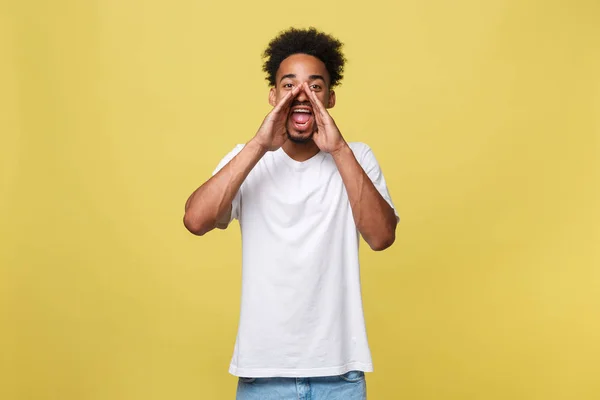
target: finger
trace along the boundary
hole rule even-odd
[[[289,107],[289,106],[292,102],[292,100],[296,97],[299,92],[301,88],[300,86],[296,86],[284,96],[276,106],[274,110],[275,112],[279,112],[281,109]]]
[[[313,113],[318,122],[320,122],[320,110],[318,106],[318,104],[314,99],[312,95],[314,94],[310,89],[307,83],[305,81],[302,85],[302,89],[305,93],[308,98],[313,110]]]
[[[303,83],[303,88],[311,104],[317,125],[323,126],[325,119],[326,114],[323,114],[323,108],[321,103],[314,92],[310,90],[307,83]]]
[[[323,105],[320,100],[316,95],[316,93],[309,89],[307,84],[306,92],[313,107],[313,112],[317,125],[323,127],[329,124],[329,119],[331,118]]]
[[[275,113],[279,112],[282,108],[284,108],[287,102],[292,95],[292,92],[288,92],[282,99],[280,99],[279,103],[277,103],[273,110],[274,114]]]
[[[313,106],[313,110],[315,107],[322,116],[323,116],[327,115],[327,112],[324,106],[316,95],[316,93],[309,88],[307,83],[305,81],[304,85],[304,89],[306,93],[309,98],[309,100]]]

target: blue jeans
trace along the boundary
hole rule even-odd
[[[345,374],[337,376],[298,378],[283,378],[279,377],[267,378],[239,378],[237,390],[237,400],[366,400],[366,382],[364,373],[360,371],[351,371]]]

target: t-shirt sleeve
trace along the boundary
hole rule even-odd
[[[216,174],[224,167],[243,149],[244,145],[239,143],[235,148],[226,155],[219,163],[215,169],[212,174],[213,176]],[[232,208],[231,217],[228,223],[229,223],[234,219],[239,219],[240,214],[241,198],[243,183],[242,185],[236,194],[232,202]]]
[[[388,190],[385,179],[378,162],[375,157],[370,147],[366,144],[362,144],[363,148],[358,159],[363,169],[367,175],[369,177],[380,194],[392,208],[396,216],[397,221],[400,221],[399,215],[394,205]]]

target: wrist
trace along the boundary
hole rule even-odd
[[[261,143],[260,142],[255,135],[251,140],[247,142],[246,146],[258,153],[260,153],[261,156],[267,153],[268,152],[268,148]]]
[[[345,140],[342,140],[342,143],[335,149],[330,152],[330,153],[334,159],[334,160],[343,157],[347,155],[351,150],[349,146]]]

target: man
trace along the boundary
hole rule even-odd
[[[229,372],[239,377],[237,399],[366,399],[365,373],[373,370],[363,315],[358,256],[359,232],[373,250],[382,250],[393,244],[398,219],[377,161],[367,145],[360,143],[347,143],[327,110],[335,105],[336,97],[334,89],[341,79],[345,60],[338,40],[313,28],[302,30],[292,28],[279,34],[266,48],[264,69],[270,84],[269,103],[274,107],[251,140],[234,148],[219,164],[212,177],[192,194],[186,203],[184,225],[194,234],[203,235],[215,228],[225,229],[234,218],[239,220],[242,233],[242,297],[239,328]]]

